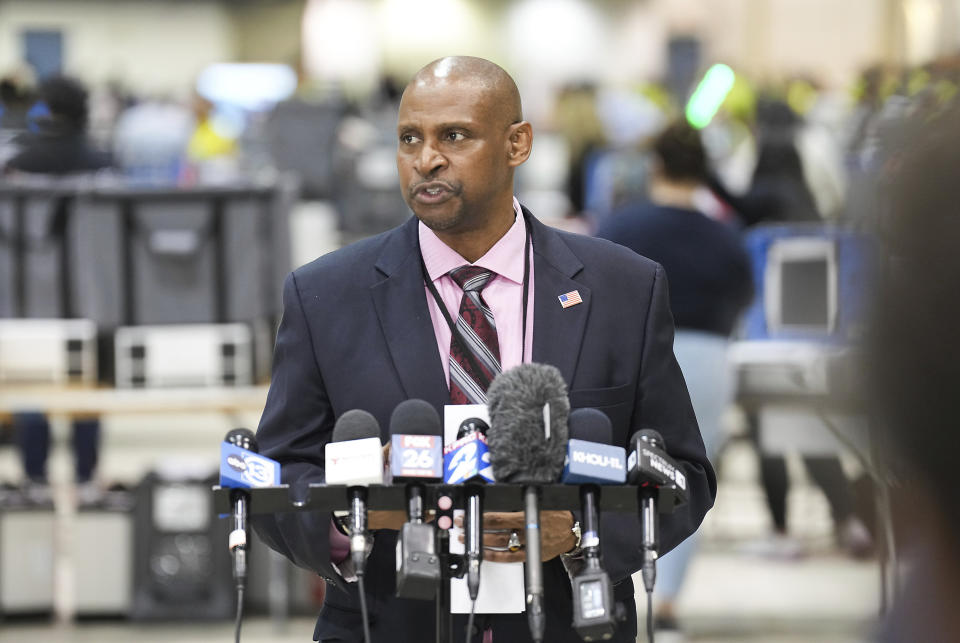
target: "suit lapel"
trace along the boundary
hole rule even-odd
[[[386,277],[370,288],[382,331],[386,339],[395,369],[408,399],[423,399],[438,408],[449,402],[449,391],[444,377],[432,324],[428,309],[421,270],[416,218],[412,218],[391,236],[378,260],[375,268]]]
[[[591,303],[591,291],[573,278],[583,269],[583,265],[563,241],[559,234],[538,221],[524,207],[524,213],[531,225],[534,254],[534,306],[533,361],[555,365],[560,370],[568,386],[572,386]],[[564,309],[558,296],[575,290],[579,292],[583,302]]]

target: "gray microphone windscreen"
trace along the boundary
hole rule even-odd
[[[610,445],[612,441],[612,423],[606,414],[594,408],[579,408],[571,411],[568,419],[569,431],[569,438]]]
[[[390,435],[437,435],[442,436],[443,431],[439,415],[433,405],[421,399],[408,399],[397,405],[391,415],[390,424]]]
[[[236,428],[229,431],[225,437],[224,441],[239,447],[255,453],[259,453],[258,443],[254,434],[250,429],[244,428]]]
[[[354,409],[346,412],[337,419],[333,431],[332,442],[339,442],[363,439],[374,437],[380,438],[380,430],[379,423],[373,415],[364,410]]]
[[[522,364],[498,375],[491,383],[487,393],[490,422],[488,441],[494,476],[498,482],[530,483],[539,484],[555,482],[562,471],[568,436],[567,421],[569,410],[566,385],[559,370],[552,366],[543,364]],[[544,405],[549,405],[549,436],[544,421]]]

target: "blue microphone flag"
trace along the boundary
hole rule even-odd
[[[391,448],[390,452],[391,470],[394,479],[411,479],[438,480],[443,478],[443,462],[441,436],[436,435],[398,434],[391,436]]]
[[[478,477],[489,483],[495,482],[492,467],[490,463],[490,454],[487,444],[487,437],[478,431],[469,434],[449,444],[444,447],[444,482],[448,484],[460,484],[472,479]]]
[[[570,439],[568,443],[567,454],[561,479],[565,484],[624,484],[626,480],[626,453],[624,448],[600,443],[575,439]]]
[[[238,488],[254,488],[274,486],[280,484],[280,464],[269,458],[227,442],[221,442],[220,472],[220,483],[221,487]]]

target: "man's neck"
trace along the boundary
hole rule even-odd
[[[683,209],[696,209],[695,205],[694,196],[701,184],[694,182],[678,182],[661,179],[655,179],[650,183],[649,192],[651,201],[658,205]]]
[[[434,232],[440,240],[472,264],[485,255],[507,232],[515,222],[515,213],[511,202],[508,211],[488,221],[484,227],[464,232],[456,233],[438,231]]]

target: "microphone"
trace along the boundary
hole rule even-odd
[[[390,422],[391,444],[390,457],[393,482],[407,482],[406,495],[409,519],[403,526],[397,540],[396,573],[396,593],[397,597],[429,600],[433,598],[441,577],[440,560],[436,550],[434,527],[424,523],[424,483],[442,480],[443,473],[442,446],[442,428],[439,416],[433,406],[423,400],[413,399],[401,402],[393,411]]]
[[[491,426],[489,437],[492,468],[497,481],[524,484],[527,562],[525,566],[528,622],[533,640],[539,642],[543,640],[545,625],[539,515],[539,485],[554,483],[563,467],[565,445],[567,441],[567,420],[569,405],[565,383],[558,369],[545,364],[522,364],[498,375],[491,383],[487,395]]]
[[[569,418],[569,439],[565,466],[561,479],[564,484],[580,484],[581,510],[583,520],[581,542],[584,564],[583,569],[572,579],[573,609],[573,627],[584,641],[608,640],[615,634],[617,617],[612,584],[601,564],[598,506],[601,484],[622,484],[626,481],[625,448],[612,446],[612,425],[607,415],[595,409],[581,408],[571,412]]]
[[[666,454],[663,438],[656,430],[642,429],[631,438],[631,450],[628,460],[628,479],[631,484],[637,484],[640,504],[643,561],[641,571],[645,589],[648,593],[653,591],[656,578],[656,561],[658,557],[659,533],[657,518],[659,503],[659,512],[668,513],[687,501],[688,496],[685,476],[676,461]]]
[[[244,588],[247,574],[247,520],[249,496],[245,489],[256,487],[264,487],[276,485],[280,478],[280,464],[258,454],[258,445],[254,433],[247,428],[237,428],[228,432],[221,446],[220,486],[234,489],[231,492],[233,528],[229,535],[228,544],[233,557],[233,575],[238,588]]]
[[[368,540],[367,525],[367,485],[383,483],[383,458],[380,440],[379,424],[373,415],[363,410],[349,410],[336,420],[332,440],[325,448],[326,484],[347,484],[350,503],[350,553],[358,577],[364,575]]]
[[[483,557],[483,549],[482,545],[483,497],[482,484],[494,481],[487,442],[489,427],[484,420],[477,418],[469,418],[460,423],[456,440],[445,448],[445,473],[444,482],[448,484],[462,484],[466,486],[467,505],[464,524],[467,585],[470,598],[475,601],[479,593],[480,569]]]
[[[444,484],[462,484],[474,478],[480,478],[489,483],[495,482],[488,443],[488,424],[482,420],[477,418],[470,418],[461,423],[458,431],[456,440],[444,447]]]

